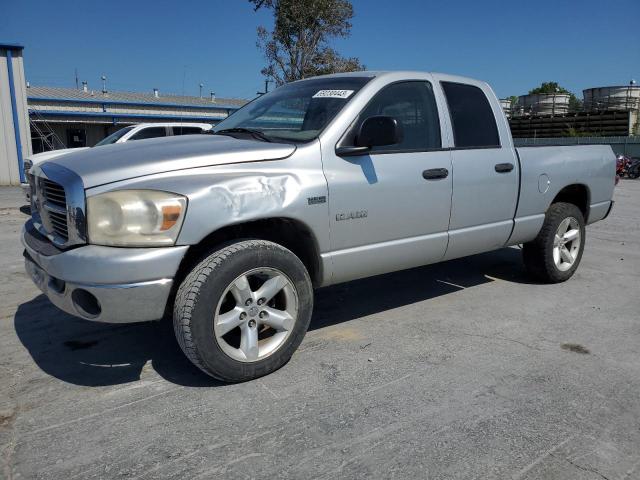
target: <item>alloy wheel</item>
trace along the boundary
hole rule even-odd
[[[216,339],[222,350],[230,357],[241,362],[254,362],[268,357],[276,352],[286,341],[294,327],[298,312],[298,298],[296,290],[290,279],[280,270],[265,267],[251,270],[237,277],[225,290],[217,306],[214,318],[214,331]]]
[[[560,224],[555,234],[553,246],[553,257],[555,265],[560,271],[567,271],[572,267],[578,257],[581,243],[581,233],[578,221],[573,217],[566,217]]]

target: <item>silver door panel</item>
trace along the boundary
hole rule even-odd
[[[350,248],[323,254],[323,263],[327,262],[332,265],[333,275],[330,283],[337,283],[405,269],[440,261],[447,244],[447,232],[442,232],[429,235],[402,239]]]
[[[424,170],[435,168],[450,168],[450,152],[444,151],[370,155],[345,159],[336,157],[330,159],[334,168],[325,170],[329,186],[330,206],[330,223],[333,251],[347,248],[434,233],[446,232],[450,214],[451,176],[438,180],[427,181],[421,176]],[[339,220],[339,215],[366,210],[366,218]]]
[[[445,258],[454,258],[467,254],[491,250],[505,245],[511,233],[518,195],[519,167],[513,150],[509,148],[483,148],[485,149],[456,150],[452,151],[453,175],[453,189],[449,244]],[[505,173],[495,172],[495,164],[511,163],[515,166],[512,171]]]
[[[329,198],[330,224],[334,278],[331,282],[344,281],[349,270],[355,269],[356,273],[349,278],[358,278],[368,275],[364,272],[382,273],[439,261],[443,256],[447,245],[446,234],[449,221],[452,183],[451,176],[437,180],[425,180],[422,175],[423,170],[435,168],[451,168],[450,151],[378,154],[346,158],[338,158],[332,151],[324,164],[332,166],[325,169],[329,188]],[[366,217],[342,219],[352,214],[362,215],[363,211]]]
[[[518,167],[513,150],[506,148],[497,148],[493,149],[453,150],[453,202],[452,206],[450,230],[482,224],[488,224],[514,218],[518,191]],[[497,173],[494,168],[499,163],[514,163],[514,169],[507,173]]]
[[[449,243],[444,260],[452,259],[493,250],[503,247],[511,232],[513,223],[512,219],[504,221],[454,230],[449,230]]]
[[[418,80],[432,82],[438,111],[443,147],[450,146],[449,121],[443,113],[444,99],[430,74],[414,73],[402,76],[389,74],[374,79],[363,88],[321,136],[322,161],[329,191],[331,250],[323,255],[323,263],[330,264],[335,273],[332,279],[325,279],[325,283],[335,283],[369,275],[393,271],[442,260],[447,244],[447,231],[450,214],[452,179],[451,151],[384,153],[344,158],[336,156],[335,149],[337,143],[375,94],[387,85],[399,81]],[[435,180],[425,180],[422,175],[425,169],[444,168],[450,171],[447,178]],[[366,210],[366,217],[338,221],[338,216],[349,216]]]

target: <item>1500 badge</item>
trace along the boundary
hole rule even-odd
[[[336,221],[351,220],[353,219],[366,218],[368,214],[367,210],[360,210],[358,211],[354,211],[346,213],[340,213],[336,214]]]

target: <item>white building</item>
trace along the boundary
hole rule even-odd
[[[25,77],[23,65],[23,46],[0,42],[0,185],[17,185],[24,179],[23,159],[34,153],[59,148],[91,146],[124,126],[139,123],[178,121],[208,123],[215,124],[245,104],[246,100],[218,98],[212,93],[205,97],[184,96],[164,94],[155,89],[145,93],[108,91],[105,81],[98,89],[92,88],[84,82],[80,88],[65,88],[30,86]]]
[[[25,92],[26,88],[22,57],[23,47],[19,45],[0,43],[0,185],[18,184],[23,176],[23,158],[32,154],[31,147],[28,110]]]
[[[243,100],[218,98],[211,94],[205,98],[162,94],[156,89],[148,93],[123,92],[96,90],[90,88],[84,83],[81,89],[29,86],[26,90],[27,101],[32,127],[31,132],[34,153],[55,148],[92,146],[110,134],[126,125],[145,122],[189,121],[215,124],[247,102]]]

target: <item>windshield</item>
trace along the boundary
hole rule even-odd
[[[330,77],[299,81],[285,85],[256,99],[230,116],[215,127],[214,132],[219,132],[231,129],[247,129],[256,131],[268,138],[277,141],[305,142],[316,138],[320,133],[345,105],[371,78],[367,77]]]
[[[112,144],[117,142],[123,136],[134,128],[134,126],[130,126],[121,129],[108,136],[96,144],[95,146],[100,146]]]

